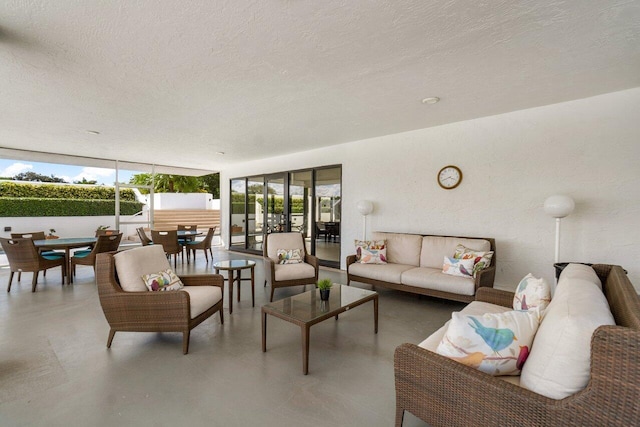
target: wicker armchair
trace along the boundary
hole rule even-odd
[[[179,277],[185,286],[182,290],[158,292],[145,291],[127,292],[121,286],[116,269],[115,253],[105,253],[97,255],[96,274],[100,303],[110,328],[107,347],[110,348],[116,332],[120,331],[139,332],[183,332],[183,353],[187,355],[189,347],[190,330],[217,312],[219,312],[221,324],[224,324],[223,309],[223,298],[224,282],[222,276],[215,274],[193,275]],[[203,294],[204,287],[219,288],[216,292],[216,302],[210,306],[194,307],[195,299]],[[127,251],[121,253],[133,253],[147,250],[156,251],[159,256],[164,259],[164,263],[168,268],[168,262],[160,246],[148,246]],[[192,317],[192,311],[199,309],[204,311]],[[142,270],[140,274],[149,274]]]
[[[591,337],[591,365],[590,380],[585,389],[561,400],[552,399],[484,373],[412,344],[402,344],[395,350],[396,426],[401,426],[405,409],[435,427],[444,426],[627,426],[640,424],[640,307],[640,298],[621,266],[593,265],[603,284],[603,290],[616,322],[616,326],[599,326]],[[478,290],[477,300],[511,307],[514,293],[483,287]]]
[[[287,233],[272,233],[265,236],[263,247],[263,253],[266,269],[265,287],[268,281],[271,285],[270,301],[273,301],[274,290],[279,287],[283,287],[312,284],[315,285],[318,279],[318,261],[317,257],[307,254],[303,237],[301,233],[293,232]],[[288,250],[293,249],[300,249],[304,255],[304,262],[297,264],[278,264],[278,260],[277,251],[280,249]]]
[[[143,227],[140,227],[135,229],[140,239],[141,243],[143,246],[147,246],[153,244],[152,240],[148,237]]]
[[[39,253],[31,238],[13,239],[0,238],[0,243],[7,257],[10,267],[10,274],[8,283],[7,292],[10,292],[13,277],[15,272],[33,272],[32,285],[32,292],[36,292],[37,280],[39,271],[46,271],[47,269],[59,266],[61,267],[61,276],[63,285],[67,264],[64,255],[43,255]]]

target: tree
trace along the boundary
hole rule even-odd
[[[199,178],[203,184],[204,189],[209,193],[213,194],[213,199],[220,199],[220,190],[219,177],[220,179],[219,173],[205,175]]]
[[[76,184],[93,185],[97,184],[97,181],[95,180],[87,180],[84,176],[81,181],[75,181],[72,183]]]
[[[182,193],[190,193],[203,191],[203,184],[199,177],[161,174],[156,174],[154,182],[154,191],[157,192]],[[151,185],[152,179],[151,174],[144,173],[133,175],[130,180],[130,184],[141,185]],[[141,193],[147,194],[149,192],[144,189],[140,189]]]
[[[25,181],[39,182],[62,183],[67,182],[63,179],[53,175],[49,176],[44,175],[33,172],[24,172],[18,174],[13,177],[14,180]]]

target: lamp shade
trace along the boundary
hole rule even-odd
[[[373,212],[373,204],[371,201],[365,200],[361,200],[357,202],[357,209],[361,215],[366,216]]]
[[[575,203],[571,197],[564,195],[554,195],[547,198],[544,203],[544,209],[547,214],[555,218],[563,218],[567,216],[572,213],[575,207]]]

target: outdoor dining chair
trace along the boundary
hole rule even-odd
[[[64,278],[66,273],[66,260],[64,255],[43,255],[39,253],[31,238],[22,238],[12,239],[0,238],[0,243],[7,257],[10,267],[10,273],[7,292],[10,292],[13,277],[15,272],[33,272],[32,285],[32,292],[36,292],[37,280],[39,271],[46,271],[47,269],[60,266],[62,283],[64,284]]]
[[[172,254],[174,257],[174,268],[178,267],[177,266],[177,255],[183,253],[183,246],[179,243],[177,234],[177,230],[162,231],[156,230],[151,230],[152,238],[154,245],[162,245],[162,246],[168,259]],[[181,260],[184,264],[184,255]]]
[[[71,259],[72,275],[76,275],[76,264],[85,265],[89,265],[93,267],[95,273],[95,262],[97,254],[106,252],[117,251],[122,237],[122,233],[112,235],[108,235],[104,234],[97,237],[97,240],[92,250],[88,252],[84,251],[76,252]]]
[[[138,227],[136,230],[137,233],[143,246],[147,246],[153,244],[152,240],[148,237],[143,227]]]
[[[216,227],[210,227],[204,239],[200,241],[189,241],[185,242],[185,246],[188,255],[190,250],[192,250],[194,263],[196,258],[196,250],[200,249],[204,251],[205,257],[208,263],[209,260],[207,252],[208,250],[213,262],[212,244],[212,240],[216,229]]]
[[[37,231],[39,232],[16,233],[11,233],[11,239],[24,238],[29,238],[33,240],[45,240],[46,236],[44,231]],[[44,248],[38,248],[39,253],[42,255],[48,255],[65,256],[64,251],[57,251]],[[18,273],[18,281],[22,280],[21,279],[21,272]],[[46,271],[45,269],[42,275],[46,277]]]

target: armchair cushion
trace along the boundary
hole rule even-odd
[[[190,297],[190,318],[192,319],[198,316],[220,301],[222,298],[222,291],[220,287],[216,286],[185,286],[180,290],[188,293]]]
[[[273,233],[268,236],[268,240],[267,257],[278,263],[278,258],[277,251],[280,249],[288,250],[295,249],[299,249],[301,253],[305,253],[304,242],[300,233]]]
[[[293,280],[309,278],[315,278],[315,269],[312,265],[304,263],[300,263],[298,264],[284,264],[286,265],[276,264],[274,265],[274,269],[275,279],[278,281]]]
[[[136,248],[120,252],[114,255],[116,270],[120,285],[124,291],[131,292],[147,292],[148,290],[142,276],[159,272],[171,268],[161,245],[153,245]]]

